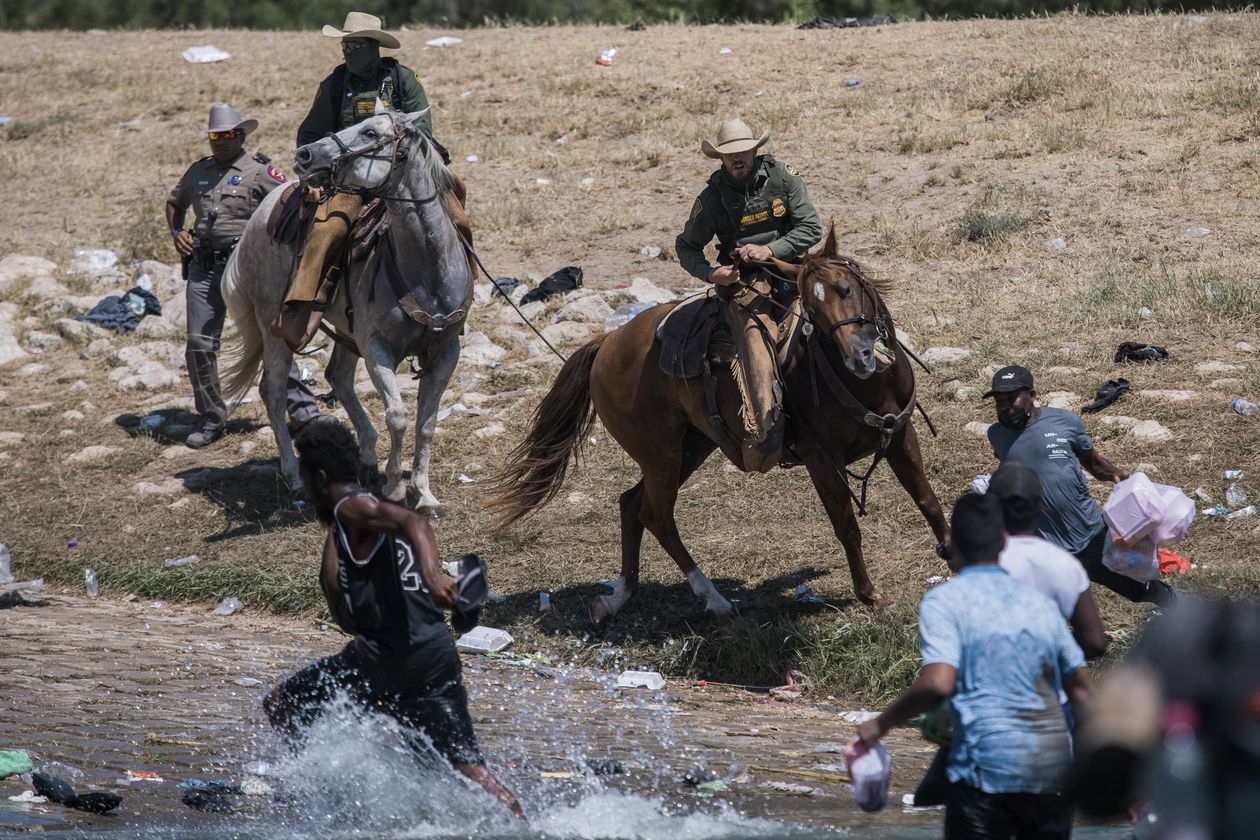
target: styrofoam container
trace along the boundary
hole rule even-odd
[[[645,688],[649,690],[659,690],[665,687],[665,679],[659,672],[637,671],[625,671],[618,677],[617,684],[618,688],[628,689]]]
[[[457,639],[456,645],[459,650],[478,653],[493,653],[501,651],[508,647],[514,640],[510,634],[503,630],[479,625]]]
[[[1161,520],[1162,498],[1154,483],[1144,474],[1139,472],[1118,483],[1104,504],[1102,512],[1113,537],[1118,542],[1129,544],[1139,540],[1158,526]]]

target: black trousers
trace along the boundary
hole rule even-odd
[[[1110,570],[1103,565],[1102,557],[1106,541],[1107,530],[1105,525],[1081,552],[1075,555],[1084,567],[1090,580],[1107,588],[1131,601],[1138,602],[1149,600],[1150,583],[1138,581]]]
[[[1071,837],[1073,810],[1071,802],[1059,794],[1008,793],[990,794],[960,782],[950,783],[946,798],[945,837],[949,840],[1064,840]]]

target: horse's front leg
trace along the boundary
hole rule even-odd
[[[944,541],[947,528],[946,518],[925,473],[916,431],[908,422],[901,435],[894,437],[886,454],[889,464],[900,483],[913,500],[928,523],[939,543]]]
[[[842,452],[826,452],[814,446],[802,453],[807,469],[826,511],[836,536],[843,546],[851,573],[855,593],[862,603],[875,606],[889,606],[892,602],[879,597],[869,576],[861,549],[861,533],[843,474],[838,471],[844,468],[845,460]]]
[[[439,403],[458,361],[460,350],[458,336],[452,333],[446,337],[442,346],[434,355],[427,369],[423,372],[417,394],[417,412],[415,424],[415,450],[413,458],[411,483],[417,495],[416,511],[431,516],[441,516],[442,506],[430,489],[429,472],[432,450],[432,441],[436,428]]]
[[[342,344],[335,344],[325,374],[335,396],[344,408],[358,438],[361,470],[366,473],[364,477],[369,485],[375,482],[378,463],[376,449],[378,434],[355,391],[354,376],[359,358]]]
[[[364,354],[365,363],[374,385],[384,404],[386,424],[390,434],[390,450],[385,470],[386,481],[382,491],[385,498],[399,503],[405,499],[406,490],[402,474],[401,455],[407,422],[406,407],[398,388],[395,371],[399,360],[379,336],[372,336],[365,342],[356,337],[356,342]]]
[[[262,376],[259,385],[259,391],[267,410],[269,422],[273,432],[280,463],[280,471],[293,494],[302,494],[303,488],[297,462],[286,420],[287,409],[286,400],[287,386],[292,360],[292,353],[284,342],[265,332]]]

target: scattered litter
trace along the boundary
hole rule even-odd
[[[196,810],[209,813],[231,813],[235,810],[232,804],[225,794],[216,790],[194,788],[185,790],[181,800],[185,805]]]
[[[1233,520],[1253,516],[1256,512],[1256,505],[1250,505],[1248,506],[1231,512],[1225,515],[1225,520]]]
[[[32,782],[36,793],[55,803],[91,813],[104,814],[116,809],[121,803],[121,797],[111,793],[101,792],[93,792],[77,795],[68,783],[56,777],[37,772],[32,775]]]
[[[174,559],[165,559],[164,566],[169,568],[190,565],[198,563],[200,559],[198,555],[194,554],[183,557]]]
[[[478,626],[461,636],[456,642],[457,649],[464,651],[478,653],[495,653],[505,649],[514,641],[513,636],[504,630],[482,626]]]
[[[67,542],[67,548],[73,549],[78,547],[78,541],[72,539]]]
[[[941,583],[946,579],[942,576],[938,575],[933,575],[926,579],[926,583],[934,585]]]
[[[1067,244],[1065,240],[1061,238],[1055,238],[1048,241],[1047,244],[1048,248],[1053,251],[1057,251],[1066,250]]]
[[[1246,491],[1236,482],[1232,482],[1226,490],[1226,504],[1231,508],[1236,508],[1245,505],[1248,497]]]
[[[437,419],[440,422],[451,416],[484,416],[490,414],[489,410],[479,407],[470,407],[458,402],[438,412]]]
[[[901,802],[905,811],[925,811],[940,810],[944,809],[945,805],[933,805],[921,806],[915,805],[915,795],[912,793],[902,794]]]
[[[466,156],[465,160],[469,163],[475,163],[479,162],[479,157],[475,154],[471,154]]]
[[[1138,311],[1138,315],[1142,318],[1147,319],[1151,318],[1153,316],[1153,312],[1150,308],[1146,307],[1141,307]]]
[[[625,768],[620,762],[615,759],[587,759],[586,764],[596,776],[602,776],[619,775],[625,773]]]
[[[96,574],[92,569],[85,569],[84,573],[86,592],[88,596],[94,598],[98,596],[99,592]]]
[[[444,572],[451,577],[458,577],[460,573],[459,568],[459,560],[447,561],[441,564]]]
[[[160,776],[160,774],[154,771],[139,771],[128,769],[126,773],[127,782],[153,782],[158,783],[165,782],[165,779]]]
[[[109,295],[101,299],[88,313],[75,316],[75,320],[90,323],[124,333],[132,331],[138,327],[141,319],[147,315],[162,315],[161,304],[153,294],[138,287],[134,287],[122,295]],[[94,272],[79,272],[91,274]]]
[[[696,765],[686,772],[682,778],[682,782],[686,785],[696,787],[706,783],[715,782],[718,778],[717,774],[703,765]]]
[[[11,555],[6,545],[0,542],[0,585],[12,583],[14,579],[11,570]]]
[[[719,55],[728,55],[733,53],[733,50],[729,47],[723,47],[719,48]]]
[[[245,779],[241,784],[241,792],[247,796],[270,796],[274,794],[274,789],[262,779],[250,777]]]
[[[845,87],[852,88],[860,85],[864,80],[860,78],[855,77],[848,79],[844,82]]]
[[[580,185],[584,187],[588,187],[593,185],[596,180],[592,177],[583,177],[579,182]]]
[[[159,414],[151,414],[142,418],[137,425],[138,430],[149,432],[155,431],[163,425],[164,418]]]
[[[801,784],[773,780],[760,783],[759,787],[765,789],[772,790],[793,795],[819,797],[826,795],[820,789]]]
[[[556,295],[574,291],[582,287],[583,270],[577,266],[566,266],[553,273],[540,282],[538,286],[528,292],[522,297],[520,302],[521,306],[537,301],[544,301]]]
[[[617,52],[617,48],[611,48],[602,52],[595,61],[596,64],[602,66],[610,66],[612,63]]]
[[[769,694],[774,698],[790,702],[798,698],[813,685],[811,680],[801,672],[794,670],[788,670],[785,675],[785,684],[780,686],[769,689]]]
[[[143,118],[137,118],[130,120],[117,122],[115,127],[122,129],[138,129],[142,126],[144,122]]]
[[[551,180],[543,177],[535,178],[535,184],[539,186],[548,186],[552,184]]]
[[[640,249],[640,254],[652,258],[658,258],[661,256],[662,252],[661,248],[654,246],[646,246]]]
[[[94,36],[103,36],[108,34],[106,30],[98,28],[90,28],[85,31],[85,35]]]
[[[1212,507],[1203,509],[1199,512],[1205,517],[1214,517],[1225,518],[1229,513],[1229,509],[1222,504],[1218,504]]]
[[[985,494],[987,492],[991,478],[991,474],[977,474],[969,483],[969,487],[971,491],[980,494]]]
[[[729,790],[729,784],[723,780],[717,779],[710,781],[701,783],[696,786],[697,790],[710,793],[721,792]]]
[[[539,610],[543,612],[549,611],[551,608],[551,602],[549,593],[545,592],[541,592],[539,595]]]
[[[603,322],[604,331],[611,331],[623,325],[651,307],[653,304],[642,302],[620,304],[611,314],[604,317]]]
[[[427,46],[438,48],[442,48],[457,45],[463,42],[463,39],[452,36],[441,36],[425,42]]]
[[[515,289],[521,285],[521,281],[515,278],[506,276],[495,278],[492,282],[496,292],[506,297]]]
[[[261,680],[250,677],[243,677],[234,681],[234,684],[238,686],[248,688],[257,687],[263,684]]]
[[[476,480],[472,478],[465,474],[461,473],[457,479],[459,483],[464,484],[470,484],[475,482]]]
[[[1182,235],[1188,238],[1200,238],[1206,236],[1211,232],[1209,229],[1202,227],[1192,227],[1184,230]]]
[[[824,744],[822,745],[818,745],[812,750],[816,753],[839,754],[843,754],[846,748],[845,745],[835,744]]]
[[[74,256],[68,269],[69,274],[86,274],[91,275],[109,272],[117,265],[118,255],[112,251],[105,249],[81,249],[75,251]]]
[[[217,616],[229,616],[241,609],[243,605],[241,601],[234,597],[227,597],[221,601],[211,614]]]
[[[1129,341],[1120,344],[1115,354],[1114,363],[1157,361],[1167,359],[1170,355],[1165,348],[1151,344]]]
[[[11,121],[11,117],[5,116],[0,116],[0,127],[4,127]]]
[[[1159,549],[1158,556],[1160,575],[1181,574],[1189,573],[1193,565],[1185,558],[1168,549]]]
[[[225,780],[217,779],[213,780],[191,779],[176,785],[181,789],[191,789],[216,791],[221,793],[240,794],[244,792],[241,787]]]
[[[1257,410],[1257,406],[1249,401],[1242,397],[1237,397],[1231,401],[1231,411],[1242,416],[1251,416],[1255,414]]]
[[[0,779],[30,772],[33,768],[33,764],[28,754],[23,751],[0,751]]]
[[[890,761],[887,753],[882,744],[878,742],[872,747],[868,748],[855,738],[845,751],[845,759],[848,766],[854,795],[860,807],[865,811],[871,812],[881,810],[886,802],[890,771]]]
[[[864,710],[854,710],[840,713],[839,717],[846,722],[858,725],[874,719],[879,716],[879,712]]]
[[[812,591],[811,587],[806,584],[799,584],[794,591],[794,595],[798,598],[802,597],[811,593]]]
[[[41,804],[46,803],[50,800],[46,797],[38,795],[32,791],[27,790],[18,795],[8,797],[9,801],[20,803]]]
[[[623,689],[630,689],[645,688],[652,691],[662,690],[666,684],[664,678],[659,672],[651,671],[624,671],[617,679],[617,687]]]
[[[1096,390],[1096,399],[1089,404],[1084,406],[1079,410],[1083,413],[1096,413],[1116,402],[1119,398],[1129,391],[1131,386],[1127,379],[1121,378],[1114,380],[1109,380]]]
[[[180,54],[186,62],[196,64],[212,63],[224,61],[230,58],[230,54],[212,45],[202,45],[188,48]]]
[[[1240,470],[1224,470],[1223,477],[1228,480],[1239,480],[1244,478],[1244,471]]]

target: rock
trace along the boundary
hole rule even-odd
[[[1133,425],[1129,430],[1129,435],[1139,440],[1152,441],[1163,441],[1172,439],[1173,435],[1171,431],[1154,420],[1145,420]]]
[[[23,433],[12,431],[0,431],[0,447],[17,445],[23,441],[25,436]]]
[[[257,443],[251,440],[247,440],[240,443],[238,447],[238,452],[240,455],[248,457],[257,448]]]
[[[175,460],[187,458],[197,453],[197,451],[186,446],[180,445],[173,445],[164,449],[161,454],[164,460]]]
[[[25,296],[34,299],[40,303],[64,304],[69,293],[66,287],[51,277],[41,276],[31,280],[25,290]]]
[[[88,359],[97,358],[109,354],[113,349],[113,344],[110,339],[102,337],[91,341],[87,347],[80,355],[81,358]]]
[[[39,354],[59,349],[64,343],[60,336],[37,330],[33,330],[27,334],[24,342],[27,350],[32,353]]]
[[[460,396],[457,402],[462,404],[471,408],[477,408],[481,407],[492,399],[492,396],[482,393],[470,391]]]
[[[514,308],[509,306],[500,308],[498,315],[500,322],[509,325],[521,324],[525,321],[533,322],[546,311],[546,303],[542,301],[534,301]]]
[[[53,408],[52,402],[43,402],[16,407],[13,411],[23,414],[39,414],[47,411]]]
[[[1081,403],[1081,398],[1075,393],[1064,391],[1054,391],[1048,393],[1045,398],[1047,407],[1059,409],[1072,410]]]
[[[1141,472],[1149,476],[1159,474],[1160,471],[1157,465],[1147,462],[1142,462],[1135,465],[1134,472]]]
[[[63,339],[74,341],[78,340],[87,341],[104,337],[106,334],[104,330],[90,323],[76,320],[72,318],[63,318],[55,321],[53,327]]]
[[[1105,425],[1114,426],[1118,426],[1128,428],[1135,426],[1138,422],[1136,418],[1125,416],[1119,416],[1103,415],[1097,419]]]
[[[117,350],[110,358],[110,362],[115,365],[137,367],[146,362],[153,361],[169,368],[179,368],[183,366],[185,352],[183,347],[166,341],[149,341],[141,344],[125,346]]]
[[[184,493],[186,489],[182,480],[175,478],[167,478],[158,482],[141,481],[132,485],[132,492],[140,496],[176,496]],[[186,452],[195,451],[184,447],[178,447]]]
[[[275,437],[274,432],[270,426],[262,426],[252,436],[261,444],[275,446]]]
[[[132,391],[158,391],[179,386],[183,381],[181,375],[167,368],[157,361],[147,361],[134,368],[117,368],[109,374],[109,378],[117,383],[118,390],[123,392]]]
[[[1202,373],[1220,373],[1238,370],[1238,366],[1218,360],[1203,362],[1195,365],[1195,371]]]
[[[481,439],[488,439],[502,435],[506,430],[505,426],[501,423],[497,422],[493,422],[473,432],[474,436]]]
[[[493,286],[489,283],[480,283],[474,285],[474,303],[483,306],[491,304],[493,292]]]
[[[464,336],[461,361],[469,365],[492,366],[497,365],[507,351],[503,348],[495,344],[482,332],[472,332]]]
[[[967,423],[964,429],[968,434],[983,438],[987,438],[988,429],[990,424],[978,421],[972,421]]]
[[[909,335],[899,327],[895,327],[895,338],[911,352],[917,354],[917,350]]]
[[[612,314],[613,310],[601,296],[589,295],[578,299],[569,301],[556,312],[554,319],[556,323],[565,322],[572,322],[602,324],[605,317]]]
[[[922,361],[929,365],[934,363],[947,364],[961,361],[972,355],[972,351],[964,348],[948,347],[931,347],[924,350],[920,355]]]
[[[16,328],[12,322],[12,318],[17,314],[17,306],[11,303],[0,303],[0,367],[26,357],[28,353],[19,345]]]
[[[186,285],[183,281],[181,267],[152,260],[144,260],[139,263],[139,271],[141,275],[148,275],[152,283],[152,293],[162,302],[165,310],[166,302],[177,297],[182,301]]]
[[[1073,376],[1082,372],[1082,368],[1069,366],[1053,366],[1044,370],[1045,374],[1055,376]]]
[[[15,372],[16,376],[23,378],[30,378],[44,373],[50,369],[48,364],[34,362],[24,365]]]
[[[89,387],[85,381],[80,378],[70,385],[68,389],[69,393],[80,393],[90,391]]]
[[[63,462],[67,464],[89,464],[100,463],[119,451],[119,447],[103,445],[91,445],[66,457]]]
[[[1212,380],[1208,387],[1214,390],[1232,392],[1241,390],[1242,386],[1241,380],[1234,378],[1221,378]]]
[[[644,256],[651,258],[660,258],[662,253],[662,249],[655,246],[646,246],[641,248],[639,253]]]
[[[71,421],[80,421],[85,419],[85,415],[79,411],[74,409],[70,409],[62,412],[61,416],[64,420]]]
[[[995,364],[991,364],[986,366],[979,371],[980,375],[987,381],[991,381],[993,376],[1004,366]]]
[[[21,281],[38,277],[45,277],[52,276],[57,270],[56,264],[48,260],[39,257],[14,254],[10,254],[0,260],[0,292],[5,292]]]
[[[181,330],[169,320],[162,316],[149,315],[142,319],[135,332],[137,336],[145,338],[163,339],[175,337]]]
[[[1198,392],[1189,390],[1143,390],[1138,393],[1144,397],[1157,400],[1171,402],[1183,402],[1192,400],[1198,397]]]
[[[632,281],[628,288],[623,291],[637,301],[654,304],[664,303],[675,300],[676,297],[674,293],[659,287],[646,278],[636,277]]]
[[[573,343],[585,340],[589,334],[589,330],[585,325],[572,321],[565,321],[550,325],[541,331],[544,337],[553,344]]]

